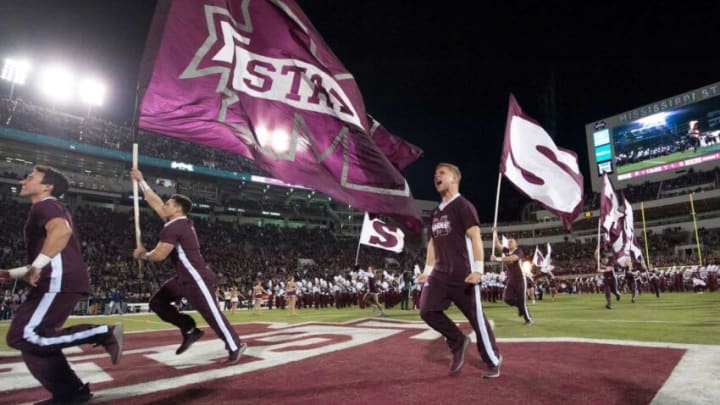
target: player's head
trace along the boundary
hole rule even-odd
[[[180,194],[173,194],[164,204],[162,209],[163,213],[163,217],[167,220],[173,219],[182,216],[187,215],[191,211],[193,204],[191,200],[187,196]]]
[[[170,200],[173,200],[176,205],[181,209],[183,214],[188,214],[192,210],[193,204],[190,198],[184,195],[180,194],[173,194],[170,198]]]
[[[20,196],[27,196],[31,197],[36,196],[44,197],[50,195],[57,198],[61,197],[69,188],[69,182],[68,178],[53,167],[41,165],[36,165],[31,173],[28,174],[26,178],[20,181],[21,187]]]
[[[517,242],[518,241],[514,238],[509,238],[508,241],[508,247],[511,251],[517,248],[518,247]]]
[[[459,168],[455,165],[443,162],[438,164],[435,169],[434,182],[437,191],[442,194],[449,192],[457,192],[462,175]]]

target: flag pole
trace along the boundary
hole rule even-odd
[[[369,217],[367,212],[365,212],[363,219],[363,223],[360,230],[360,234],[358,238],[358,245],[356,251],[355,262],[353,263],[357,266],[358,265],[360,248],[362,239],[362,232],[363,228],[365,225],[365,218]]]
[[[358,265],[359,255],[360,247],[361,245],[360,240],[359,240],[356,252],[355,261],[354,265]]]
[[[702,267],[702,255],[701,251],[698,231],[696,218],[696,214],[694,208],[694,202],[692,192],[688,194],[691,207],[691,211],[693,220],[694,231],[696,242],[698,254],[699,265]]]
[[[133,201],[134,215],[135,235],[136,247],[142,247],[141,234],[140,222],[139,199],[139,185],[137,181],[133,179],[132,183],[133,187]],[[132,165],[133,169],[138,169],[138,144],[133,142],[132,151]],[[143,267],[142,260],[138,260],[139,269],[142,273]]]
[[[645,202],[641,201],[641,212],[643,224],[643,234],[645,247],[646,255],[646,263],[648,267],[648,270],[651,266],[650,265],[650,259],[649,252],[647,235],[646,230],[646,223],[644,209],[644,203]]]
[[[495,203],[495,207],[493,223],[493,230],[496,230],[497,222],[498,215],[499,201],[501,186],[502,176],[502,172],[499,172],[498,177],[498,182]],[[493,239],[491,245],[491,256],[494,256],[495,252],[495,240],[493,235]],[[494,231],[493,234],[494,236]]]
[[[601,254],[600,250],[601,242],[600,244],[601,232],[601,223],[602,215],[599,215],[598,221],[597,236],[597,247],[596,249],[598,253],[596,258],[597,264],[596,271],[599,272],[600,268],[600,258]]]
[[[139,79],[136,85],[136,94],[133,113],[132,130],[133,139],[132,152],[132,168],[138,170],[138,157],[139,153],[138,148],[138,143],[137,139],[139,130],[138,127],[138,115],[140,92],[140,84]],[[142,247],[141,231],[140,224],[139,195],[139,185],[137,181],[133,179],[133,200],[135,235],[136,247]],[[144,267],[143,261],[138,259],[138,271],[142,274]]]

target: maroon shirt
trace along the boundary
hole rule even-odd
[[[199,242],[191,220],[184,216],[173,219],[166,223],[159,236],[160,241],[173,245],[176,248],[171,252],[170,257],[172,262],[176,268],[179,278],[188,281],[199,278],[214,280],[214,275],[207,265],[201,254]]]
[[[42,291],[53,292],[90,293],[88,268],[82,257],[79,238],[70,213],[60,201],[53,197],[49,197],[32,205],[24,229],[24,234],[28,255],[28,262],[31,263],[40,254],[47,235],[45,228],[46,224],[57,217],[66,221],[73,231],[65,248],[52,259],[51,263],[43,268],[37,288]]]
[[[515,255],[518,257],[517,261],[509,263],[504,263],[507,271],[507,277],[511,277],[515,280],[519,280],[520,283],[525,276],[522,271],[521,265],[522,261],[525,257],[523,250],[518,246],[514,251],[510,252],[508,248],[503,248],[503,253],[507,256]]]
[[[377,284],[374,275],[370,275],[372,276],[368,276],[368,291],[371,293],[377,293],[379,292],[377,286]]]
[[[432,241],[436,260],[431,275],[450,281],[463,281],[471,271],[471,261],[472,253],[470,240],[466,235],[466,231],[473,226],[479,226],[479,220],[475,207],[461,195],[457,195],[441,209],[440,205],[432,211],[432,220],[428,236]]]

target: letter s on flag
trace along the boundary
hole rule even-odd
[[[573,152],[557,147],[547,132],[531,118],[525,115],[512,94],[509,104],[505,138],[501,160],[501,171],[506,178],[529,197],[538,202],[561,219],[567,230],[572,222],[579,214],[582,208],[583,188],[583,179],[579,169],[577,157]]]
[[[389,225],[378,219],[370,219],[368,214],[365,213],[360,239],[360,243],[366,245],[392,251],[398,253],[402,252],[404,245],[404,234],[402,230],[396,227]]]

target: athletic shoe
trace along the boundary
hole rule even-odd
[[[176,351],[176,355],[179,355],[186,351],[194,342],[198,340],[204,335],[203,331],[197,328],[195,328],[183,334],[183,341],[179,347]]]
[[[241,356],[245,351],[247,348],[247,343],[243,342],[242,342],[237,350],[234,351],[229,353],[228,362],[226,363],[232,364],[237,363],[239,360]]]
[[[118,364],[123,350],[123,324],[117,322],[115,325],[108,327],[110,328],[108,337],[104,340],[101,344],[107,352],[111,357],[112,364]]]
[[[452,360],[450,364],[450,368],[449,375],[454,376],[459,374],[464,365],[466,351],[467,351],[471,343],[471,339],[466,336],[463,343],[461,347],[452,353],[453,355]]]
[[[530,326],[534,325],[534,321],[530,320],[528,320],[523,324],[526,326]]]
[[[613,308],[608,304],[605,306],[607,310],[608,308],[609,310]]]
[[[489,366],[483,375],[483,378],[487,378],[489,379],[494,378],[498,378],[500,375],[500,367],[503,361],[503,359],[502,355],[498,355],[498,363],[496,366],[492,367]]]
[[[89,388],[89,383],[85,383],[79,390],[72,394],[68,396],[57,397],[55,396],[49,399],[35,403],[35,405],[48,405],[71,404],[82,404],[86,403],[90,401],[93,395]]]
[[[616,300],[619,301],[620,299],[620,295],[619,294],[615,294],[616,296]]]

